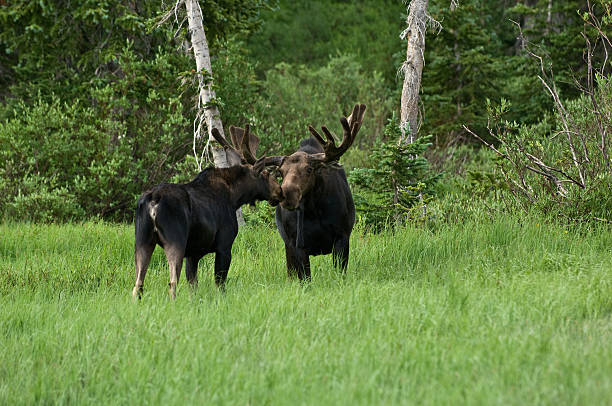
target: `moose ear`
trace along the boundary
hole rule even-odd
[[[309,155],[309,163],[312,167],[317,168],[318,168],[325,164],[326,160],[324,159],[326,158],[324,153],[318,153],[314,154]]]
[[[340,162],[336,161],[327,161],[324,153],[319,153],[315,154],[311,154],[309,162],[312,167],[316,169],[324,167],[329,168],[341,168]]]

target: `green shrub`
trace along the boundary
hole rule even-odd
[[[98,120],[92,109],[82,109],[77,102],[71,105],[60,103],[57,99],[51,104],[41,101],[30,107],[20,102],[13,112],[13,117],[5,122],[0,128],[0,187],[3,198],[0,202],[0,211],[5,216],[23,219],[50,221],[54,219],[63,220],[82,217],[85,213],[85,207],[76,197],[75,182],[88,166],[101,155],[97,152],[105,149],[108,142],[106,132],[111,133],[108,122]]]
[[[153,114],[144,115],[140,134],[129,135],[129,123],[112,116],[104,117],[103,110],[82,107],[78,100],[71,104],[65,104],[56,99],[50,103],[38,101],[32,107],[20,102],[11,119],[7,119],[0,128],[0,191],[4,197],[0,203],[0,212],[4,217],[45,221],[60,221],[93,217],[102,217],[114,219],[126,219],[131,218],[136,197],[151,185],[165,181],[176,172],[172,167],[179,159],[183,159],[189,150],[189,138],[183,137],[183,144],[177,143],[176,131],[189,125],[182,115],[180,106],[176,100],[160,106],[157,117]],[[146,116],[151,121],[144,124]]]
[[[257,202],[255,206],[246,205],[242,207],[243,215],[246,223],[250,225],[257,226],[263,226],[271,228],[276,229],[275,220],[275,208],[271,206],[268,202],[264,201],[260,202]]]
[[[501,105],[489,108],[490,122],[495,123],[492,133],[497,140],[500,158],[497,162],[498,168],[504,176],[507,187],[524,211],[534,210],[575,221],[598,219],[608,221],[612,218],[612,165],[609,159],[609,135],[601,131],[600,124],[609,128],[612,109],[612,82],[599,77],[597,90],[592,99],[586,95],[564,103],[566,112],[562,115],[558,112],[552,117],[545,117],[536,125],[522,126],[502,120],[503,116],[511,107],[503,99]],[[564,121],[568,124],[569,132],[565,128]]]
[[[6,217],[20,221],[42,222],[67,221],[84,217],[84,210],[78,202],[75,195],[63,185],[52,189],[48,183],[54,183],[50,180],[37,176],[23,178],[17,188],[17,193],[6,204]]]

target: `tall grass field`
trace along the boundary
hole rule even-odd
[[[131,291],[136,277],[133,261],[133,226],[96,223],[60,225],[0,224],[0,405],[60,404],[351,405],[463,405],[612,405],[612,232],[603,226],[566,227],[530,219],[500,218],[491,222],[469,222],[432,229],[412,227],[374,234],[358,228],[352,235],[350,264],[345,275],[334,269],[330,257],[314,257],[312,282],[303,284],[286,276],[282,241],[274,229],[249,226],[241,228],[233,249],[233,260],[225,293],[219,292],[212,281],[213,255],[200,262],[198,289],[192,291],[182,274],[176,302],[168,298],[168,270],[162,250],[157,248],[145,281],[145,292],[141,302],[132,302]]]

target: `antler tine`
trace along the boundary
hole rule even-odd
[[[311,126],[307,127],[311,133],[323,147],[325,154],[325,161],[329,162],[338,160],[352,144],[361,126],[366,107],[363,103],[359,105],[355,105],[351,114],[348,119],[345,117],[341,117],[340,121],[344,131],[343,138],[340,146],[336,146],[334,135],[330,132],[326,126],[322,126],[322,130],[327,140],[324,140],[322,136]]]
[[[362,119],[366,108],[365,104],[361,104],[359,105],[355,105],[352,112],[347,118],[347,119],[349,123],[353,123],[355,121]]]
[[[235,127],[234,125],[230,125],[229,130],[231,136],[231,140],[234,147],[234,149],[238,150],[240,149],[241,141],[241,134],[245,131],[241,128]]]
[[[330,140],[331,134],[327,128],[323,126],[323,129],[330,142],[324,149],[329,161],[338,160],[348,149],[352,144],[354,140],[354,135],[357,134],[352,132],[349,124],[346,118],[342,117],[340,121],[344,131],[342,142],[337,148],[335,144],[332,137]]]
[[[326,142],[325,141],[317,131],[311,126],[313,125],[309,125],[308,128],[311,133],[319,143],[323,146],[325,146]]]
[[[355,105],[353,112],[348,119],[351,127],[351,131],[355,134],[360,130],[362,124],[365,111],[366,107],[364,103],[360,105]]]
[[[236,149],[227,142],[227,141],[221,134],[217,128],[212,128],[211,133],[212,135],[219,144],[225,149],[229,148],[234,150]]]
[[[341,123],[344,129],[345,137],[347,138],[348,144],[346,148],[350,147],[354,141],[355,138],[361,127],[366,107],[364,103],[359,105],[355,105],[351,114],[348,118],[341,118]],[[344,139],[343,142],[344,145]]]
[[[336,138],[334,134],[329,131],[329,130],[326,126],[322,126],[322,130],[326,137],[328,141],[328,143],[334,146],[335,146]]]
[[[246,124],[242,141],[240,148],[243,156],[246,162],[251,165],[254,165],[257,161],[256,157],[252,153],[249,147],[250,145],[250,136],[251,138],[250,129],[250,125]]]
[[[321,128],[327,140],[324,140],[322,136],[309,124],[309,130],[323,148],[325,152],[325,161],[331,161],[336,160],[337,150],[335,143],[335,138],[326,126],[322,126]]]

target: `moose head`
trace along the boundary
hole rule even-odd
[[[319,169],[336,165],[341,157],[353,143],[355,138],[361,126],[366,107],[363,103],[354,107],[352,113],[348,118],[342,116],[340,120],[344,133],[340,146],[336,146],[334,135],[330,132],[326,126],[322,126],[322,131],[325,136],[325,140],[311,125],[308,129],[318,142],[323,152],[308,153],[304,151],[298,151],[288,156],[275,156],[260,158],[254,165],[255,171],[261,171],[267,167],[275,168],[282,178],[281,188],[283,199],[280,203],[282,207],[288,210],[295,210],[299,208],[303,197],[314,187]]]
[[[272,173],[268,170],[252,170],[257,161],[256,156],[256,152],[259,145],[259,138],[250,132],[250,127],[248,123],[244,129],[232,125],[229,129],[233,146],[229,144],[216,128],[213,128],[211,132],[216,141],[222,146],[227,153],[235,155],[242,165],[252,171],[252,177],[258,177],[265,181],[269,194],[268,202],[275,207],[282,199],[282,193],[281,188]]]

